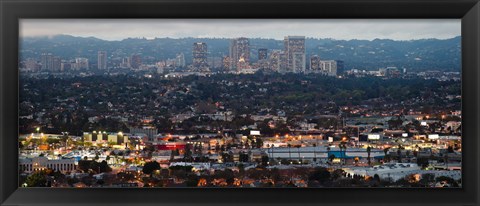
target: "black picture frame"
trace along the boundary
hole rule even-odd
[[[1,28],[0,111],[0,201],[1,205],[412,205],[446,205],[468,206],[479,205],[479,163],[480,97],[480,4],[478,0],[296,0],[175,0],[115,0],[0,0]],[[413,188],[345,188],[269,189],[225,188],[221,189],[205,188],[163,188],[145,189],[99,188],[77,189],[45,188],[18,188],[17,176],[18,149],[17,145],[18,125],[18,23],[20,18],[408,18],[462,18],[462,60],[463,166],[463,187],[459,189]]]

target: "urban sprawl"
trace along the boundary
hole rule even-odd
[[[109,55],[107,51],[97,51],[96,63],[89,64],[89,59],[80,57],[63,59],[49,52],[40,53],[37,58],[20,59],[19,152],[19,186],[26,187],[461,187],[461,143],[461,85],[459,72],[421,71],[410,71],[405,68],[390,67],[361,70],[345,68],[342,60],[323,60],[319,54],[306,54],[304,36],[286,36],[282,50],[254,47],[247,38],[231,39],[228,55],[219,57],[210,55],[207,43],[199,42],[192,44],[192,58],[187,65],[184,53],[179,53],[175,59],[151,60],[137,53],[127,56]]]

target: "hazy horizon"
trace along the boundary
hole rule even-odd
[[[179,39],[177,40],[193,38],[194,39],[233,39],[230,37],[177,37],[179,38],[173,37],[156,37],[152,38],[140,37],[127,37],[123,39],[116,40],[112,40],[104,39],[98,37],[92,36],[78,36],[67,34],[56,34],[54,35],[31,36],[23,37],[24,38],[52,38],[60,36],[70,36],[76,38],[91,38],[100,39],[98,40],[113,42],[118,41],[122,41],[130,39],[144,39],[148,40],[161,39]],[[407,41],[426,40],[430,39],[439,40],[444,40],[453,39],[462,36],[460,35],[452,37],[440,39],[442,38],[426,38],[406,40],[398,40],[386,38],[378,38],[369,40],[365,39],[346,39],[324,38],[317,38],[313,37],[305,36],[306,39],[326,40],[347,41],[355,40],[362,41],[386,40],[399,41]],[[254,39],[271,40],[282,41],[279,39],[277,39],[265,37],[251,37],[249,38]],[[285,35],[288,36],[293,36],[291,35]]]
[[[227,19],[20,19],[20,37],[50,37],[58,35],[68,35],[87,38],[92,37],[108,41],[119,41],[130,38],[141,39],[170,38],[174,39],[195,38],[233,38],[240,37],[282,40],[284,36],[304,36],[308,38],[319,39],[350,40],[362,40],[389,39],[397,41],[404,41],[426,39],[450,39],[461,35],[461,28],[460,19],[351,19]]]

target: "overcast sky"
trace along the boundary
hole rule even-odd
[[[331,19],[295,19],[264,19],[260,20],[244,19],[218,19],[214,20],[210,19],[109,19],[21,19],[20,24],[20,37],[43,36],[50,36],[60,34],[65,34],[84,37],[94,37],[106,40],[121,40],[127,38],[144,38],[167,37],[173,38],[194,37],[211,37],[228,38],[243,37],[256,38],[254,37],[281,39],[288,35],[298,35],[315,38],[352,39],[358,39],[371,40],[377,38],[383,39],[406,40],[431,38],[446,39],[461,35],[461,19],[429,19],[395,20],[390,19],[378,20],[365,19],[361,20]]]

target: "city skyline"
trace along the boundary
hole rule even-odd
[[[97,188],[193,187],[324,188],[417,188],[462,187],[462,108],[461,37],[443,40],[434,39],[411,41],[380,40],[370,41],[341,41],[318,39],[324,30],[333,32],[360,36],[366,31],[375,32],[374,37],[440,37],[448,31],[456,35],[454,28],[439,30],[443,20],[431,20],[428,26],[423,19],[415,28],[411,20],[401,23],[397,20],[369,23],[364,20],[328,20],[339,24],[325,29],[313,20],[227,20],[191,20],[172,20],[169,25],[149,24],[152,33],[179,37],[187,35],[216,35],[209,39],[133,39],[109,42],[97,39],[65,36],[21,40],[19,56],[18,177],[18,187]],[[100,29],[96,21],[80,22],[60,25],[34,24],[53,33],[77,30],[76,36],[95,31],[97,36],[107,29],[111,35],[139,35],[122,31],[148,31],[129,21],[119,25],[106,23]],[[258,37],[282,36],[279,40],[255,39],[247,34],[259,26]],[[36,33],[23,30],[22,35]],[[22,28],[34,29],[22,23]],[[92,26],[82,29],[81,24]],[[293,25],[296,21],[305,24]]]
[[[281,40],[286,34],[316,38],[329,38],[341,40],[355,39],[364,40],[382,39],[403,40],[428,39],[432,38],[439,39],[446,39],[461,36],[461,28],[460,19],[421,19],[397,20],[375,19],[347,19],[343,20],[337,19],[322,20],[306,19],[302,20],[284,19],[213,19],[168,19],[164,20],[156,19],[141,19],[135,20],[129,19],[117,20],[109,19],[105,20],[93,19],[72,19],[68,20],[62,19],[21,19],[20,24],[20,37],[26,37],[64,35],[69,35],[83,37],[94,37],[105,40],[114,41],[130,38],[145,38],[149,39],[160,38],[235,38],[239,37],[256,38],[270,38]]]

